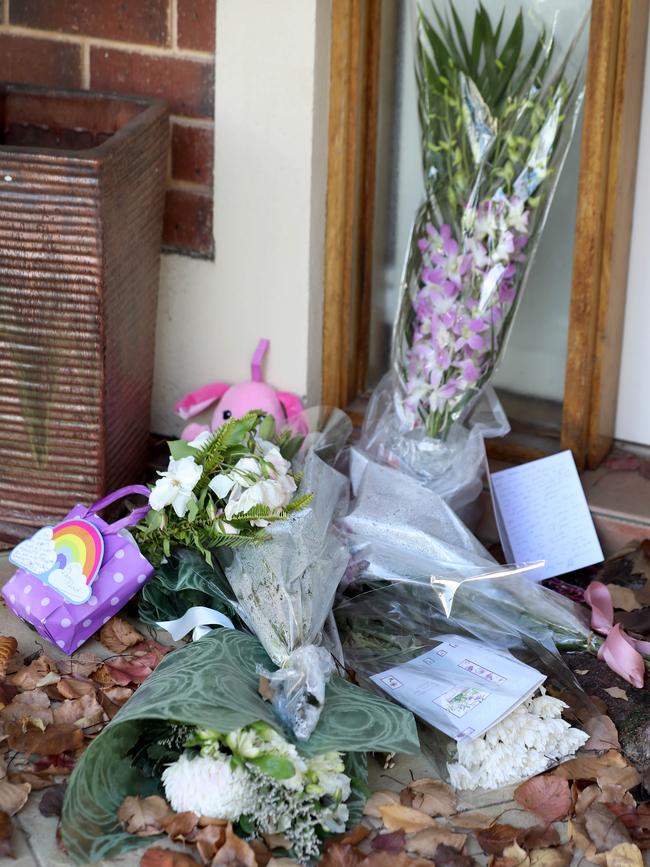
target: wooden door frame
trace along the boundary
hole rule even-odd
[[[637,157],[649,0],[593,0],[586,82],[562,430],[555,448],[571,448],[579,468],[598,465],[613,443]],[[329,143],[323,345],[322,402],[351,409],[357,420],[361,417],[368,353],[376,163],[381,0],[332,0]],[[508,445],[507,441],[496,444],[499,456],[517,460],[540,456],[539,449]]]

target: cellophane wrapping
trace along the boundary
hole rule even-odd
[[[307,507],[269,528],[271,539],[263,544],[219,551],[219,559],[237,601],[237,613],[256,636],[279,670],[269,675],[276,710],[282,720],[300,740],[306,740],[317,723],[323,704],[327,680],[334,669],[333,656],[341,655],[336,632],[329,618],[337,587],[347,567],[349,553],[334,522],[347,511],[349,480],[332,466],[351,433],[351,422],[341,411],[328,412],[326,420],[309,419],[311,433],[307,435],[300,456],[294,462],[302,474],[298,495],[311,492],[314,498]]]
[[[425,0],[417,5],[416,67],[425,197],[415,217],[406,255],[393,338],[391,371],[376,388],[361,443],[374,456],[422,478],[456,508],[470,502],[482,472],[482,437],[503,435],[509,429],[495,395],[485,391],[503,353],[574,131],[582,100],[589,2],[581,0],[550,4],[541,0],[512,5],[501,0],[456,4],[446,0]],[[482,394],[488,402],[478,418],[471,419]]]

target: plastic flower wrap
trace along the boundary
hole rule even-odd
[[[392,371],[377,389],[363,436],[367,448],[384,459],[403,463],[414,472],[439,477],[464,449],[470,433],[463,425],[491,377],[504,348],[574,128],[582,96],[582,71],[585,55],[584,26],[566,25],[556,31],[557,20],[545,23],[535,2],[511,14],[507,4],[492,20],[482,3],[470,4],[474,15],[445,0],[432,0],[419,6],[416,69],[426,199],[416,214],[405,265],[401,296],[393,337]],[[481,436],[506,432],[497,412],[496,420],[479,426]],[[587,10],[587,3],[578,0],[571,6],[579,21]],[[426,439],[439,443],[435,449]]]
[[[233,823],[245,822],[248,833],[256,835],[285,835],[288,847],[300,861],[319,855],[322,834],[344,832],[350,815],[347,803],[352,793],[352,781],[346,770],[344,755],[331,751],[310,757],[301,755],[295,746],[266,723],[259,721],[226,733],[205,729],[193,729],[183,744],[184,750],[175,761],[168,764],[161,776],[166,798],[176,812],[193,812],[197,815],[225,819]]]
[[[418,753],[419,746],[414,719],[409,712],[334,675],[327,687],[327,703],[310,740],[297,744],[283,730],[269,703],[258,694],[259,668],[272,671],[273,664],[255,637],[237,630],[220,629],[168,655],[78,760],[67,788],[59,832],[66,850],[75,863],[97,862],[152,841],[126,832],[118,817],[125,798],[164,793],[172,809],[230,822],[236,834],[246,838],[275,830],[285,838],[290,855],[302,858],[316,855],[323,836],[360,821],[367,770],[367,751]]]
[[[444,656],[443,643],[465,640],[480,676],[472,678],[478,686],[467,689],[458,668],[444,676],[432,667],[420,665],[420,678],[431,678],[435,704],[448,695],[457,694],[465,700],[460,708],[448,707],[448,718],[456,727],[455,737],[440,730],[422,714],[422,743],[441,773],[460,789],[495,788],[519,782],[573,755],[589,736],[561,717],[566,709],[583,720],[596,713],[547,636],[545,643],[494,617],[494,607],[486,606],[486,599],[470,601],[463,589],[483,585],[501,587],[527,579],[516,576],[460,582],[449,613],[445,598],[425,582],[407,580],[387,585],[371,573],[364,573],[356,589],[373,588],[342,600],[335,610],[346,663],[360,681],[376,687],[371,678],[414,662],[425,661],[438,647]],[[489,669],[500,670],[504,658],[511,657],[543,675],[567,702],[545,695],[543,687],[531,696],[523,693],[512,709],[484,731],[466,730],[466,712],[490,696],[503,680]],[[391,695],[397,701],[406,701],[401,684]]]
[[[195,548],[211,563],[211,551],[222,546],[231,547],[268,538],[267,529],[272,523],[283,519],[309,502],[309,492],[295,498],[298,482],[290,461],[302,444],[302,437],[297,437],[289,430],[276,434],[274,418],[261,412],[252,412],[240,419],[231,419],[213,433],[205,432],[189,443],[181,440],[169,443],[171,455],[167,470],[160,473],[150,493],[151,510],[146,519],[136,530],[139,547],[156,567],[178,547]]]
[[[310,491],[314,497],[306,507],[269,528],[269,541],[260,546],[251,546],[219,551],[219,561],[237,601],[237,611],[242,620],[258,638],[279,669],[269,676],[275,708],[287,727],[300,739],[306,739],[314,729],[323,705],[326,683],[334,667],[331,653],[322,646],[323,634],[338,584],[348,564],[349,554],[334,526],[335,519],[346,512],[348,501],[348,480],[330,464],[351,433],[351,422],[342,412],[334,411],[323,426],[308,435],[296,460],[302,474],[299,493]]]

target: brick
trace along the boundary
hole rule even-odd
[[[171,141],[172,164],[171,172],[174,179],[198,183],[211,187],[213,179],[213,147],[214,137],[212,128],[201,128],[177,123],[173,123]]]
[[[203,194],[171,189],[166,194],[163,234],[163,244],[166,249],[171,251],[195,254],[211,258],[214,253],[214,243],[212,225],[212,196]]]
[[[178,43],[179,47],[188,49],[214,52],[215,48],[216,14],[216,0],[178,0],[178,16],[177,21]]]
[[[111,90],[127,94],[161,97],[166,100],[172,112],[176,114],[195,117],[212,117],[214,109],[214,62],[190,60],[166,56],[162,56],[92,46],[90,56],[90,82],[92,89]]]
[[[77,45],[36,38],[0,34],[0,80],[8,82],[68,87],[81,87],[81,49]]]
[[[12,0],[10,7],[10,23],[28,27],[137,43],[164,45],[168,42],[168,0],[120,0],[116,3],[109,0]]]

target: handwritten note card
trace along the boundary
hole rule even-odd
[[[509,560],[517,563],[545,560],[544,566],[530,573],[535,580],[542,580],[594,564],[603,560],[603,556],[573,457],[570,451],[564,452],[494,473],[491,477],[491,482],[496,516],[502,545]]]

